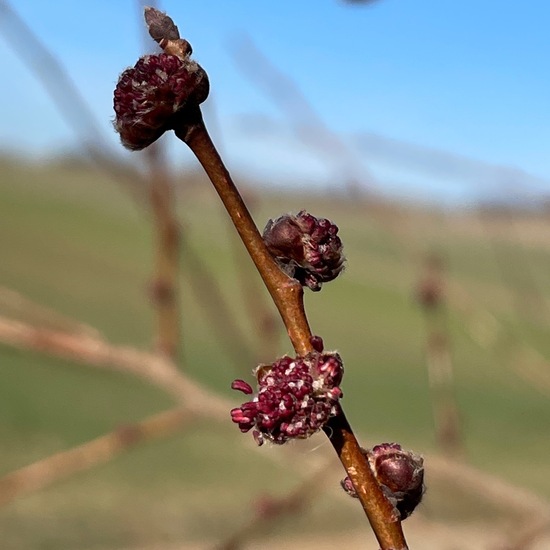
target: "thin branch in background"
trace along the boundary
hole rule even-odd
[[[546,532],[550,529],[550,516],[536,518],[525,522],[523,526],[514,529],[513,533],[508,534],[505,541],[498,545],[494,550],[527,550]]]
[[[255,356],[243,331],[233,317],[226,300],[222,293],[218,283],[200,256],[189,243],[183,240],[183,256],[186,260],[186,265],[190,267],[185,270],[183,274],[201,305],[202,311],[216,335],[216,341],[225,349],[232,361],[237,372],[242,373],[244,365],[249,372],[249,365],[255,363]]]
[[[330,128],[316,111],[291,77],[273,64],[248,35],[239,40],[229,43],[228,49],[237,65],[246,77],[276,105],[283,113],[287,122],[295,136],[313,151],[334,170],[336,177],[345,184],[349,197],[354,199],[348,203],[348,208],[359,208],[365,210],[369,217],[374,220],[392,235],[395,247],[402,253],[408,255],[416,233],[408,227],[406,210],[388,206],[383,199],[372,193],[375,183],[374,178],[357,154],[341,136]],[[266,124],[260,124],[261,128],[264,133]],[[250,133],[250,123],[245,130]]]
[[[490,352],[498,363],[508,365],[513,372],[538,392],[545,396],[550,396],[550,362],[544,357],[542,353],[519,336],[514,330],[504,323],[498,320],[496,316],[484,308],[468,293],[464,287],[455,284],[450,288],[449,301],[451,307],[465,318],[464,323],[467,335],[479,346],[483,349]]]
[[[10,6],[6,0],[0,0],[0,18],[1,28],[8,38],[9,43],[27,66],[42,83],[64,119],[70,125],[90,156],[107,175],[122,184],[140,204],[144,204],[141,188],[137,183],[144,184],[151,190],[149,196],[158,229],[157,262],[157,275],[151,286],[151,293],[157,305],[157,344],[169,354],[174,354],[179,342],[179,313],[177,305],[177,292],[175,274],[177,270],[176,259],[179,259],[178,234],[179,228],[174,216],[170,216],[173,193],[161,159],[151,159],[151,172],[155,175],[156,184],[150,185],[150,179],[127,166],[123,166],[118,158],[109,152],[104,146],[105,140],[92,112],[87,103],[72,80],[54,54],[50,52],[30,28]]]
[[[111,432],[86,442],[68,450],[62,451],[14,471],[0,479],[0,506],[4,506],[17,498],[42,489],[58,481],[106,463],[140,444],[169,436],[180,431],[187,426],[194,416],[186,406],[157,414],[139,422],[123,425]]]
[[[227,409],[233,404],[187,378],[183,373],[164,358],[128,347],[114,346],[101,339],[60,333],[6,318],[0,316],[0,342],[11,347],[38,352],[75,361],[89,366],[115,370],[134,375],[153,383],[183,403],[186,409],[192,413],[216,421],[227,422]],[[430,475],[435,479],[454,483],[462,490],[479,496],[482,500],[520,515],[528,517],[530,521],[536,518],[550,518],[550,503],[529,490],[516,486],[493,475],[447,457],[432,455],[425,457],[430,466]],[[311,475],[311,463],[304,465],[294,457],[292,461],[295,468],[305,476]],[[52,476],[43,470],[48,477],[48,485],[66,477],[69,470],[57,470],[57,476]],[[263,457],[273,460],[279,459],[279,453],[260,453]],[[338,488],[334,493],[349,501],[349,497]],[[285,450],[293,455],[295,450],[288,446]],[[42,488],[46,486],[45,482],[34,481]],[[77,452],[73,456],[81,464]],[[89,467],[93,466],[94,462],[89,462]]]
[[[41,84],[57,108],[60,115],[72,129],[92,161],[105,173],[120,183],[136,198],[136,182],[141,180],[141,175],[129,165],[123,164],[118,156],[109,151],[105,145],[105,139],[88,104],[67,72],[58,59],[46,46],[10,5],[6,0],[0,0],[0,29],[6,37],[8,43]]]
[[[416,289],[416,297],[424,313],[427,344],[426,349],[430,392],[437,444],[442,451],[452,456],[464,456],[465,451],[460,422],[460,416],[455,396],[452,356],[451,355],[446,315],[445,298],[444,261],[440,256],[433,254],[425,259],[424,273]]]
[[[180,266],[180,252],[181,242],[180,225],[177,219],[174,207],[175,203],[174,186],[168,173],[161,145],[157,142],[145,152],[149,168],[150,177],[149,194],[151,209],[153,214],[154,250],[154,275],[149,288],[156,314],[156,327],[155,348],[161,353],[173,359],[177,356],[181,348],[181,307],[179,297],[180,292],[178,283]]]
[[[484,472],[462,461],[448,456],[438,455],[431,455],[426,457],[426,462],[429,463],[430,475],[437,476],[438,479],[443,480],[450,486],[454,485],[461,490],[477,496],[485,502],[491,503],[496,506],[530,521],[539,518],[550,518],[550,502],[533,491],[504,480],[488,472]]]
[[[98,336],[98,331],[89,325],[83,323],[70,318],[53,309],[37,303],[18,292],[12,289],[0,285],[0,307],[5,313],[10,312],[15,316],[31,323],[55,330],[88,336]]]
[[[279,107],[289,122],[295,136],[318,153],[321,158],[329,161],[338,177],[342,178],[351,198],[357,198],[363,194],[364,188],[372,185],[373,177],[368,173],[356,155],[337,133],[331,131],[311,105],[292,78],[277,68],[259,49],[249,36],[244,35],[229,42],[228,48],[235,62],[245,76]]]
[[[181,228],[176,215],[176,200],[173,181],[167,167],[166,152],[162,142],[157,142],[143,152],[149,169],[149,200],[153,217],[153,223],[155,260],[153,269],[154,273],[150,288],[150,292],[156,315],[156,329],[155,346],[158,352],[174,359],[181,350],[181,315],[180,292],[178,281],[180,266]],[[139,19],[145,52],[151,47],[151,39],[140,17]],[[146,3],[142,0],[138,0],[139,14],[143,13]],[[154,1],[149,5],[156,6]]]
[[[512,304],[519,317],[523,316],[527,319],[532,319],[534,312],[536,318],[547,324],[550,319],[550,309],[548,302],[537,281],[534,273],[531,259],[519,239],[515,239],[517,243],[516,251],[521,255],[521,260],[514,266],[510,261],[509,256],[503,247],[501,236],[507,236],[514,231],[515,219],[510,207],[503,206],[492,212],[486,208],[477,208],[478,217],[483,227],[495,261],[502,278],[513,298]],[[495,234],[496,229],[500,229],[499,234]],[[497,223],[495,217],[499,218]]]
[[[279,497],[269,495],[257,497],[254,507],[254,514],[244,525],[223,541],[215,545],[214,550],[238,550],[244,547],[247,542],[262,529],[276,521],[281,520],[285,515],[293,514],[302,509],[310,502],[317,492],[324,490],[328,471],[332,466],[332,461],[329,460],[301,482],[293,489],[283,496]]]
[[[278,351],[278,344],[280,332],[278,319],[272,308],[267,303],[264,295],[260,290],[258,280],[250,263],[250,259],[243,248],[237,235],[231,230],[228,237],[232,251],[242,299],[245,308],[247,312],[247,319],[252,320],[251,328],[255,333],[260,357],[274,357]],[[207,107],[209,124],[212,133],[222,145],[218,150],[223,153],[223,134],[219,120],[219,111],[211,97]],[[258,207],[260,200],[258,194],[250,189],[245,189],[242,196],[253,214]],[[230,220],[226,222],[231,225]]]
[[[70,360],[78,363],[126,373],[139,377],[157,386],[180,402],[184,403],[192,409],[196,408],[202,411],[203,416],[226,420],[233,403],[206,390],[188,377],[167,357],[139,350],[133,347],[112,345],[103,338],[71,334],[33,326],[27,323],[0,316],[0,342],[22,350],[31,350]]]

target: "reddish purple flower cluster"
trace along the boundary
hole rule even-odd
[[[232,420],[239,425],[242,432],[247,432],[254,428],[254,437],[260,446],[266,439],[278,445],[295,438],[304,439],[321,429],[331,416],[336,415],[338,400],[343,396],[339,386],[343,376],[343,366],[340,356],[334,352],[312,352],[306,356],[293,358],[284,356],[271,365],[261,365],[256,370],[259,388],[254,399],[231,411]],[[253,394],[252,386],[242,380],[235,380],[231,387],[246,394]]]
[[[343,269],[345,258],[343,254],[343,246],[338,234],[338,227],[329,220],[315,217],[305,211],[301,211],[296,215],[284,215],[275,220],[270,220],[264,230],[263,239],[271,253],[288,275],[296,279],[303,285],[314,291],[320,290],[323,283],[335,279]]]
[[[186,57],[182,59],[174,55],[162,53],[157,55],[146,55],[140,58],[134,67],[126,69],[120,77],[114,92],[115,128],[120,135],[122,144],[133,151],[145,148],[156,140],[167,130],[172,128],[175,114],[191,103],[198,105],[207,98],[209,90],[208,78],[204,70],[195,62]]]
[[[399,518],[403,520],[410,516],[416,507],[420,503],[425,490],[423,481],[424,477],[423,457],[409,451],[404,451],[398,443],[385,443],[376,446],[369,450],[363,450],[363,454],[367,457],[370,466],[377,480],[384,492],[399,514]],[[349,476],[340,482],[344,490],[353,497],[358,497]]]

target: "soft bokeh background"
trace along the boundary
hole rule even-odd
[[[425,0],[357,2],[202,2],[163,2],[210,76],[213,93],[204,107],[206,121],[236,180],[245,188],[259,226],[284,212],[304,208],[338,223],[348,259],[345,275],[305,299],[313,330],[342,354],[346,367],[344,408],[363,442],[396,441],[426,455],[428,491],[419,512],[403,525],[413,548],[514,548],[549,548],[543,534],[550,490],[550,370],[549,249],[547,199],[550,179],[548,94],[550,86],[547,24],[550,7],[543,1],[438,3]],[[123,185],[87,158],[90,148],[141,170],[147,165],[142,154],[125,154],[112,129],[112,91],[120,72],[145,50],[139,2],[67,2],[13,1],[10,5],[70,76],[83,101],[79,106],[63,82],[51,76],[45,89],[36,70],[51,67],[47,53],[31,46],[6,3],[0,0],[0,251],[0,316],[39,326],[64,327],[67,317],[94,327],[112,343],[150,350],[154,344],[154,315],[149,293],[154,259],[154,233],[144,184]],[[198,420],[167,437],[134,448],[105,464],[13,501],[0,509],[2,549],[171,550],[177,548],[213,548],[250,521],[269,495],[283,496],[333,455],[323,435],[287,450],[265,446],[255,452],[251,437],[240,434],[228,417],[224,422]],[[177,361],[188,375],[239,405],[241,399],[228,390],[232,378],[247,376],[253,366],[248,360],[268,362],[291,349],[280,327],[268,354],[246,300],[273,311],[247,260],[236,245],[218,200],[190,153],[170,135],[161,140],[175,181],[178,216],[183,228],[181,275],[182,350]],[[174,398],[138,379],[2,343],[0,347],[0,475],[174,406]],[[307,504],[249,533],[242,548],[377,548],[358,504],[337,491],[342,468],[333,461],[322,479],[303,489]],[[447,303],[435,329],[447,331],[463,450],[441,469],[426,362],[427,323],[414,291],[425,272],[426,256],[442,261]],[[191,281],[198,268],[192,257],[199,257],[222,296],[206,298]],[[213,326],[211,309],[222,323],[234,323],[242,339],[231,349]],[[460,460],[480,474],[479,482],[468,485],[459,472]],[[540,519],[529,510],[536,496],[545,500]],[[506,498],[488,495],[500,482],[509,484]],[[518,508],[523,489],[528,490],[524,515]],[[522,529],[538,537],[515,540]],[[221,299],[232,318],[222,315]]]

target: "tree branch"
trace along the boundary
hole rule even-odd
[[[270,254],[238,190],[211,140],[204,124],[199,106],[188,108],[185,121],[181,126],[175,128],[176,135],[189,146],[209,176],[233,223],[262,278],[283,320],[293,347],[299,356],[314,351],[311,341],[312,335],[303,305],[303,289],[299,283],[282,272]],[[405,550],[407,546],[398,517],[392,505],[384,495],[369,466],[341,408],[339,414],[331,419],[325,430],[352,482],[376,536],[383,550]]]
[[[68,450],[59,452],[8,474],[0,479],[0,506],[6,505],[16,498],[39,490],[59,480],[96,466],[106,463],[117,456],[141,443],[165,437],[183,428],[194,417],[188,407],[182,407],[157,414],[137,423],[120,426],[118,429]]]

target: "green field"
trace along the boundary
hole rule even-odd
[[[550,239],[523,243],[522,232],[533,220],[520,218],[518,232],[499,232],[499,220],[489,220],[494,231],[493,246],[484,237],[474,213],[443,214],[420,208],[390,207],[386,213],[333,197],[324,198],[290,194],[264,197],[254,212],[259,225],[284,212],[307,208],[315,215],[332,218],[340,227],[349,264],[343,276],[317,294],[307,293],[306,304],[313,331],[323,337],[327,348],[340,351],[346,366],[344,407],[355,430],[372,441],[395,441],[424,454],[435,449],[425,358],[423,315],[411,297],[423,253],[436,250],[446,257],[453,286],[467,290],[479,314],[490,311],[507,333],[498,334],[495,349],[481,347],[470,335],[468,317],[451,307],[448,317],[453,351],[457,397],[464,425],[468,459],[475,466],[550,498],[550,389],[519,376],[512,362],[516,338],[536,348],[543,356],[550,357],[548,302],[550,298]],[[276,447],[254,452],[228,417],[226,424],[199,423],[167,440],[143,445],[109,463],[0,508],[1,550],[117,549],[164,542],[215,540],[229,534],[252,515],[252,498],[266,492],[284,493],[299,481],[291,462],[282,465],[261,456],[279,453]],[[25,166],[5,159],[0,166],[0,285],[100,330],[110,341],[150,350],[153,337],[153,313],[146,294],[153,259],[151,217],[146,204],[97,172],[75,165]],[[0,475],[172,406],[174,401],[163,392],[129,376],[98,370],[0,344]],[[249,259],[235,254],[227,219],[206,181],[189,185],[181,178],[178,207],[190,247],[208,265],[258,361],[272,361],[259,350],[254,331],[258,320],[246,318],[239,269],[252,269]],[[200,382],[240,403],[228,388],[233,378],[250,372],[254,364],[236,364],[219,341],[199,300],[182,274],[183,368]],[[312,507],[301,516],[281,523],[287,532],[365,528],[359,508],[320,490]],[[476,521],[497,514],[473,496],[458,494],[436,481],[426,495],[424,514],[431,519],[449,522]],[[0,302],[0,314],[17,317],[24,314]],[[279,354],[292,351],[281,329]],[[258,285],[255,298],[267,301],[265,291]],[[182,252],[182,271],[193,269]],[[300,455],[303,462],[312,459],[309,447]],[[317,442],[326,451],[323,436]]]

